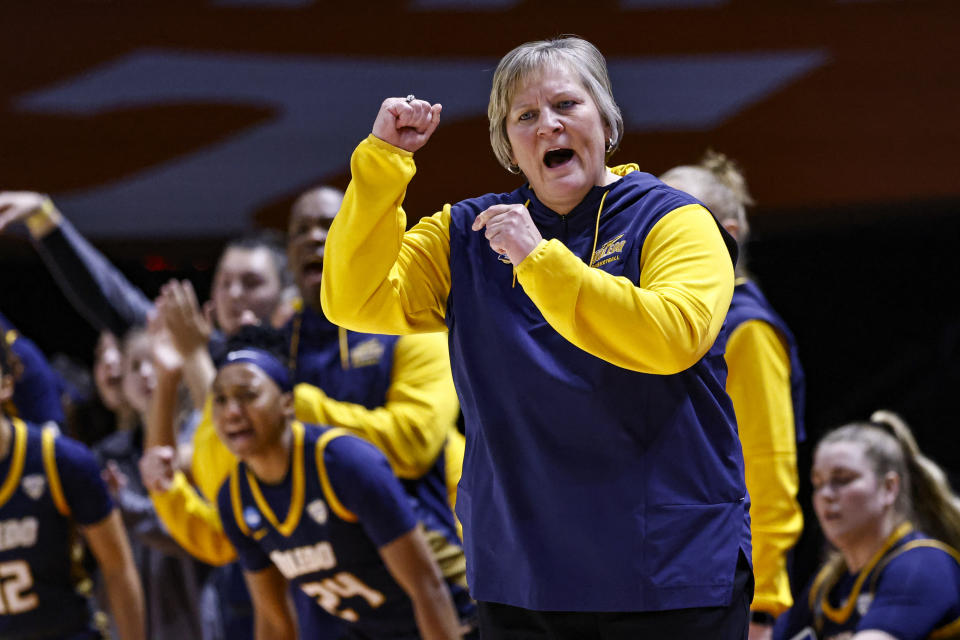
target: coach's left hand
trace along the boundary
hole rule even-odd
[[[494,251],[508,257],[513,265],[517,265],[533,251],[542,239],[542,235],[534,224],[526,207],[519,204],[502,204],[492,206],[479,214],[473,222],[472,229],[476,231],[486,228],[485,236]]]

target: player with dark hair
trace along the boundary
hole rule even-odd
[[[0,412],[0,638],[65,638],[69,640],[87,640],[101,637],[92,625],[89,599],[77,591],[77,578],[73,552],[76,528],[83,535],[102,572],[112,612],[123,640],[145,639],[143,595],[121,519],[110,498],[93,455],[79,443],[59,435],[54,427],[39,428]],[[16,357],[5,341],[0,341],[0,403],[9,400],[15,388]]]
[[[25,420],[39,424],[50,422],[60,425],[64,423],[64,413],[60,398],[61,382],[41,351],[33,341],[23,335],[4,315],[0,312],[0,341],[4,341],[16,355],[20,363],[20,370],[11,404],[17,416]]]
[[[474,609],[464,585],[444,580],[437,559],[457,551],[459,543],[449,509],[434,510],[410,499],[385,458],[374,446],[339,429],[305,425],[293,419],[293,388],[288,371],[274,348],[284,346],[281,337],[271,346],[269,331],[251,327],[242,332],[248,341],[231,340],[214,382],[214,419],[219,436],[239,461],[218,493],[218,505],[225,531],[238,552],[255,606],[255,626],[257,639],[293,637],[293,617],[286,600],[286,582],[292,581],[330,613],[346,621],[360,638],[460,638],[460,620],[469,621]]]
[[[812,475],[814,509],[826,537],[836,550],[792,609],[778,619],[774,637],[783,640],[919,640],[929,638],[956,638],[960,633],[960,514],[960,501],[951,489],[941,468],[922,454],[907,424],[893,412],[877,411],[868,422],[851,423],[826,434],[816,447]]]

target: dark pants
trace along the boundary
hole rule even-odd
[[[656,640],[662,638],[669,640],[746,640],[748,636],[749,610],[754,588],[753,575],[745,558],[741,552],[735,576],[732,603],[726,607],[705,607],[648,612],[542,612],[489,602],[479,602],[480,640]]]

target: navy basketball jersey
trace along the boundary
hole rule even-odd
[[[0,638],[94,637],[90,623],[91,613],[88,600],[76,589],[80,575],[73,553],[76,536],[75,524],[95,524],[108,516],[113,506],[92,454],[80,444],[60,435],[52,428],[40,429],[13,417],[11,443],[8,455],[0,464]]]
[[[807,594],[778,622],[775,637],[790,640],[794,638],[832,640],[847,638],[859,631],[870,629],[883,631],[901,640],[942,639],[960,637],[960,553],[947,545],[913,530],[910,524],[900,526],[861,571],[855,574],[832,575],[826,567],[815,579]]]
[[[473,617],[474,606],[465,589],[463,557],[451,518],[430,512],[407,494],[382,454],[372,445],[339,429],[293,423],[293,457],[286,479],[278,485],[260,484],[243,463],[238,464],[220,490],[218,504],[225,531],[236,547],[241,565],[248,571],[259,571],[273,563],[287,579],[298,586],[328,612],[340,618],[368,638],[419,639],[412,602],[384,565],[378,549],[422,524],[464,622]]]

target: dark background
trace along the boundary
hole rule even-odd
[[[26,113],[13,105],[18,96],[83,73],[86,69],[143,47],[301,55],[450,57],[499,56],[523,41],[573,31],[593,41],[608,56],[709,55],[817,48],[829,57],[822,66],[703,130],[629,131],[615,161],[633,161],[654,174],[697,159],[708,146],[725,152],[742,164],[758,205],[751,213],[753,235],[748,251],[750,269],[796,334],[807,375],[807,430],[812,443],[825,430],[884,407],[900,412],[915,429],[921,448],[947,469],[955,484],[960,472],[956,401],[960,380],[960,267],[956,245],[960,235],[960,182],[955,155],[960,137],[960,38],[960,2],[719,1],[686,8],[624,9],[626,3],[520,2],[455,10],[424,10],[409,3],[339,5],[304,1],[283,7],[265,0],[244,6],[200,1],[6,2],[0,8],[0,24],[8,26],[0,46],[0,186],[70,194],[176,158],[270,118],[272,112],[257,105],[170,104],[87,116]],[[0,237],[0,309],[50,355],[60,352],[89,363],[95,336],[65,300],[24,237]],[[407,197],[408,212],[429,213],[447,201],[515,186],[488,151],[484,117],[450,124],[418,157],[418,174]],[[208,291],[213,265],[225,237],[184,235],[159,241],[146,236],[92,239],[149,296],[169,277],[189,277],[203,294]],[[820,549],[809,507],[809,441],[800,454],[808,532],[798,553],[802,567],[812,564]],[[248,224],[282,228],[296,190],[244,213]],[[343,187],[349,179],[345,156],[342,169],[313,179]]]

